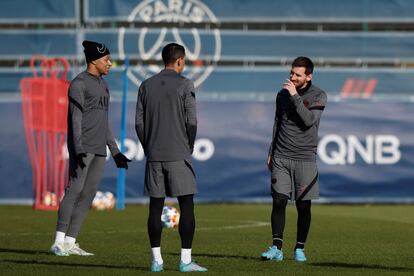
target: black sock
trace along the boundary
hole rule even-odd
[[[273,234],[272,236],[273,246],[275,246],[280,250],[282,249],[283,243],[283,236],[282,236],[278,234]]]
[[[300,249],[304,249],[305,244],[300,242],[296,242],[295,249],[295,250],[299,248]]]

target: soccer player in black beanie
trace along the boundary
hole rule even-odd
[[[108,85],[101,75],[107,75],[112,65],[108,48],[104,44],[91,41],[83,41],[84,51],[88,69],[78,75],[71,82],[68,93],[69,106],[68,111],[68,127],[67,142],[69,154],[69,182],[59,208],[55,240],[50,252],[58,256],[66,256],[73,255],[88,256],[93,254],[81,249],[76,241],[78,233],[90,207],[99,185],[103,173],[107,151],[106,146],[108,146],[117,167],[127,169],[129,160],[119,150],[115,141],[108,123],[108,116],[109,94]]]

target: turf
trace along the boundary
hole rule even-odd
[[[285,259],[282,263],[261,261],[259,256],[270,244],[271,233],[269,220],[271,204],[200,204],[196,206],[197,229],[193,246],[193,259],[210,269],[207,274],[222,275],[263,275],[276,273],[286,275],[401,275],[414,275],[414,205],[350,205],[313,205],[312,225],[306,248],[308,262],[304,264],[296,263],[292,258],[296,232],[296,212],[293,204],[288,206],[284,249]],[[87,218],[78,239],[82,248],[97,254],[91,257],[57,257],[49,254],[48,250],[53,240],[57,212],[33,211],[30,207],[18,206],[0,206],[0,275],[139,275],[148,273],[151,258],[146,230],[147,205],[128,205],[124,211],[100,211],[92,210]],[[167,275],[179,274],[178,267],[180,242],[177,229],[163,229],[162,250]]]

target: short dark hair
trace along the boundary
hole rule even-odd
[[[308,75],[312,74],[313,72],[314,67],[313,63],[310,58],[302,56],[298,56],[294,61],[293,60],[292,67],[304,67],[305,69],[305,74]]]
[[[183,46],[176,43],[170,43],[165,46],[164,47],[162,51],[162,58],[164,62],[165,65],[167,65],[175,63],[176,60],[185,56],[185,50]]]

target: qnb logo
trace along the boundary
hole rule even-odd
[[[204,138],[196,139],[194,147],[193,158],[198,161],[207,161],[213,157],[215,150],[214,144],[211,140]],[[139,161],[144,161],[145,157],[144,151],[140,143],[132,139],[126,138],[125,141],[125,149],[126,149],[124,153],[128,159]],[[66,142],[62,149],[64,158],[67,159],[69,158]],[[107,161],[111,155],[109,150],[107,147]],[[115,142],[119,145],[118,141]]]
[[[388,165],[398,163],[401,158],[401,153],[399,148],[400,142],[396,136],[390,135],[369,135],[365,137],[365,141],[361,141],[357,136],[350,135],[345,138],[335,134],[331,134],[323,137],[320,141],[318,147],[318,155],[322,162],[331,165],[339,165],[356,164],[357,154],[365,163],[369,164]]]
[[[151,29],[144,27],[138,30],[120,28],[118,39],[119,58],[124,59],[126,55],[133,56],[137,53],[140,60],[161,60],[161,52],[163,47],[170,42],[175,42],[184,46],[186,50],[186,57],[194,66],[187,66],[184,73],[187,77],[193,80],[196,87],[200,86],[212,72],[214,68],[211,64],[204,66],[201,59],[217,62],[220,58],[221,52],[221,39],[219,29],[213,29],[200,31],[196,28],[187,29],[169,28],[164,27],[155,29]],[[157,23],[161,22],[176,23],[194,23],[207,22],[216,23],[217,19],[210,9],[199,0],[146,0],[137,5],[132,11],[127,20],[130,22],[140,22]],[[157,65],[152,65],[144,66],[139,64],[129,69],[128,74],[129,79],[137,86],[145,79],[159,72],[162,68]]]

